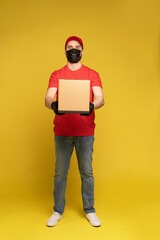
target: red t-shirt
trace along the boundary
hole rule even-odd
[[[94,122],[95,118],[95,113],[94,111],[88,116],[81,116],[80,114],[74,113],[67,113],[64,115],[55,115],[55,117],[53,121],[54,125],[54,129],[53,130],[55,134],[55,135],[64,136],[90,136],[94,134],[95,124]],[[53,72],[50,77],[48,87],[47,89],[51,87],[55,87],[58,89],[59,83],[58,85],[59,78],[60,79],[77,79],[86,80],[86,79],[91,81],[90,88],[90,102],[94,102],[94,98],[92,88],[94,86],[98,86],[102,88],[102,85],[100,77],[98,73],[94,70],[82,64],[82,66],[77,70],[73,71],[69,69],[67,65],[66,65],[60,69]],[[58,90],[57,91],[56,100],[58,100]]]

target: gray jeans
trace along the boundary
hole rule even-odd
[[[65,198],[66,184],[68,172],[70,165],[70,161],[73,151],[75,145],[76,154],[78,162],[79,171],[81,176],[81,189],[83,204],[83,208],[86,214],[87,213],[95,212],[94,203],[94,181],[92,163],[92,155],[93,151],[94,135],[90,136],[78,136],[74,137],[66,136],[60,136],[54,135],[55,145],[55,151],[56,159],[55,166],[54,185],[54,189],[53,193],[55,206],[54,204],[53,210],[62,214],[63,214],[66,202]]]

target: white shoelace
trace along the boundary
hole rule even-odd
[[[57,212],[52,212],[54,213],[52,214],[59,215],[59,213]]]
[[[99,221],[98,217],[94,214],[90,214],[90,216],[91,220],[95,221]]]
[[[57,216],[61,215],[57,212],[53,212],[52,215],[54,216],[55,215]]]

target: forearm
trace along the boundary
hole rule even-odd
[[[50,109],[51,109],[52,111],[51,104],[54,100],[52,99],[54,98],[49,97],[45,98],[45,106]]]
[[[100,96],[98,98],[97,96],[93,103],[94,105],[94,109],[98,109],[102,107],[104,104],[104,97]]]

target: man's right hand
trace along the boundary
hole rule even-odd
[[[60,115],[64,115],[66,113],[59,113],[58,110],[58,101],[55,101],[51,103],[51,107],[53,110],[55,114]]]

